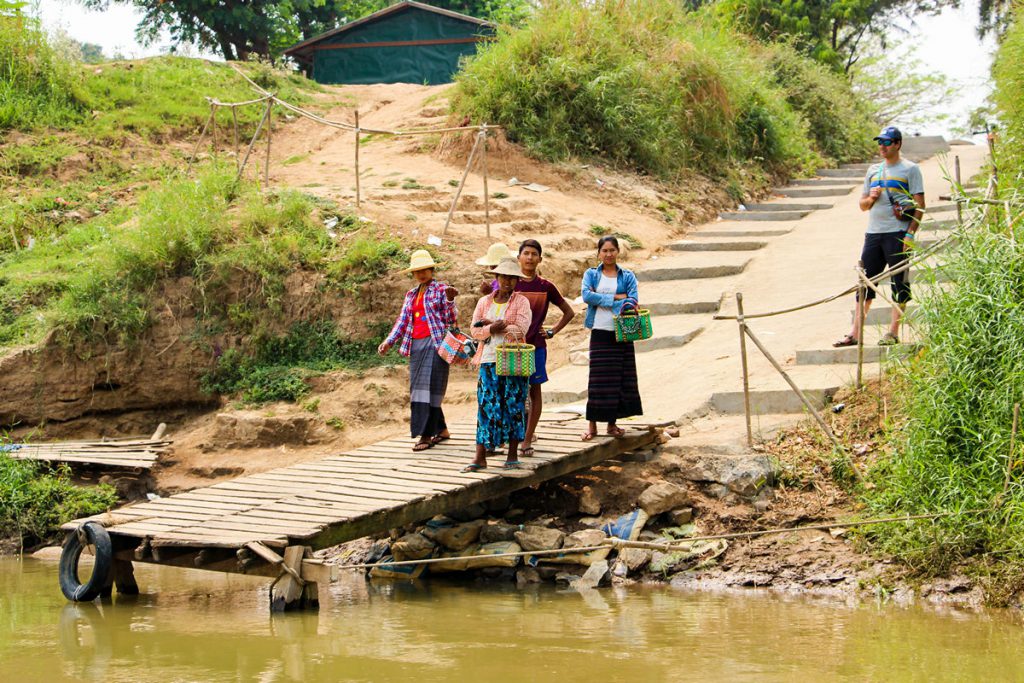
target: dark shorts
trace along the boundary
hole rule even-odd
[[[866,234],[861,259],[867,277],[872,278],[882,273],[887,266],[891,269],[900,266],[910,257],[903,242],[906,232],[895,232]],[[908,271],[904,271],[891,277],[892,294],[894,302],[902,304],[910,301],[911,295]],[[875,292],[868,287],[865,299],[870,300],[875,298]]]
[[[536,385],[542,384],[548,381],[548,377],[546,371],[547,348],[536,348],[535,353],[535,373],[529,377],[529,385]]]

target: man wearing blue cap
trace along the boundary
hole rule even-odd
[[[906,262],[925,206],[922,174],[917,164],[901,158],[902,135],[898,127],[885,127],[874,140],[878,142],[881,162],[870,167],[865,177],[860,204],[861,211],[869,211],[869,219],[861,259],[866,274],[870,279],[883,272],[887,266],[894,269]],[[893,299],[898,305],[893,308],[889,330],[879,342],[880,346],[898,344],[899,326],[906,304],[910,299],[910,286],[907,272],[903,271],[891,277]],[[855,346],[861,337],[861,305],[865,317],[876,293],[868,287],[863,301],[858,300],[858,308],[851,333],[832,345],[836,347]]]

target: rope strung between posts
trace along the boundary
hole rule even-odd
[[[350,131],[355,131],[357,127],[351,123],[330,120],[315,114],[283,100],[270,93],[257,84],[235,65],[231,64],[232,68],[256,90],[262,94],[264,98],[271,97],[276,103],[298,115],[307,118],[323,125]],[[475,130],[480,130],[480,125],[410,130],[405,131],[365,128],[359,128],[360,132],[367,134],[380,134],[398,136],[406,136]],[[491,129],[500,129],[502,126],[490,125],[485,126]]]
[[[937,241],[926,249],[921,250],[897,268],[893,268],[871,278],[871,282],[877,285],[883,280],[892,276],[906,271],[920,263],[948,245],[958,234],[955,232]],[[854,292],[861,287],[859,282],[838,293],[825,298],[789,308],[768,312],[752,314],[746,314],[743,318],[748,319],[770,317],[795,312],[831,302]],[[738,315],[715,314],[713,320],[738,320]]]
[[[473,560],[585,553],[608,548],[639,548],[669,552],[690,550],[694,543],[706,541],[737,539],[806,531],[825,530],[920,520],[931,520],[951,516],[983,513],[992,511],[992,507],[959,512],[955,511],[872,519],[853,522],[835,522],[793,527],[780,527],[762,530],[743,532],[737,532],[693,537],[673,543],[664,544],[626,540],[613,537],[607,539],[599,545],[534,551],[522,551],[516,552],[396,561],[381,563],[364,563],[349,565],[337,565],[339,569],[353,570],[381,567],[425,565],[466,560]]]

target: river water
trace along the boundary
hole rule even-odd
[[[70,681],[546,681],[802,681],[1024,681],[1024,626],[1015,614],[995,612],[980,615],[868,604],[849,605],[756,593],[722,595],[685,593],[662,587],[611,588],[580,594],[537,585],[521,591],[511,586],[471,586],[442,582],[411,584],[371,582],[345,572],[317,613],[269,615],[265,579],[136,564],[136,575],[144,595],[103,604],[69,604],[59,592],[55,562],[0,558],[0,680],[15,683]]]

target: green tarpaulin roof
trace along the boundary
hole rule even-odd
[[[462,56],[475,53],[477,43],[494,34],[494,25],[480,19],[407,0],[300,43],[288,49],[284,53],[309,66],[313,80],[323,83],[342,83],[355,84],[407,82],[433,84],[450,82]]]

